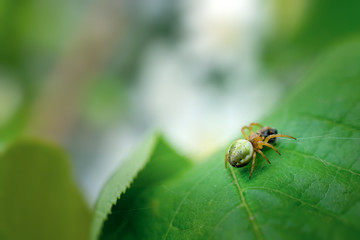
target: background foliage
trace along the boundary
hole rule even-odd
[[[22,141],[14,144],[0,157],[0,210],[1,214],[0,219],[0,235],[1,239],[87,239],[89,234],[88,231],[91,214],[82,196],[73,182],[69,167],[69,163],[68,159],[61,150],[51,145],[35,141]]]
[[[240,237],[262,239],[314,238],[321,239],[357,238],[359,231],[359,175],[360,65],[359,1],[351,0],[340,5],[335,0],[311,1],[215,1],[157,0],[147,3],[143,1],[87,0],[48,1],[38,0],[2,0],[0,7],[0,239],[134,239],[236,239]],[[281,139],[277,146],[282,155],[269,150],[265,152],[272,164],[268,164],[259,156],[252,180],[248,181],[249,167],[225,170],[223,164],[225,147],[238,137],[242,126],[254,121],[275,127],[281,132],[295,136],[298,140]],[[150,134],[155,128],[162,136]]]
[[[355,239],[360,232],[359,215],[360,211],[359,206],[360,192],[357,187],[360,183],[359,145],[359,121],[360,95],[346,93],[359,90],[360,64],[360,46],[358,38],[346,44],[339,46],[324,56],[314,67],[299,87],[288,95],[284,102],[264,120],[265,125],[280,126],[279,131],[297,137],[297,141],[283,139],[279,141],[278,148],[282,156],[270,151],[265,152],[272,163],[270,167],[260,156],[252,180],[248,178],[250,167],[238,169],[230,168],[225,170],[223,161],[225,149],[216,154],[205,162],[182,174],[160,182],[151,180],[151,175],[148,171],[154,172],[153,164],[157,166],[158,176],[172,171],[170,167],[162,167],[167,163],[174,165],[181,164],[176,154],[170,155],[161,145],[157,145],[146,166],[138,175],[128,191],[115,202],[107,219],[104,223],[101,239],[117,239],[121,237],[128,239],[236,239],[240,238],[253,239],[302,239],[306,238],[319,239]],[[102,205],[102,200],[112,197],[103,192],[96,210]],[[107,186],[118,184],[118,180],[111,179]],[[131,162],[137,162],[132,157]],[[340,64],[337,59],[342,59]],[[162,160],[162,164],[156,163]]]

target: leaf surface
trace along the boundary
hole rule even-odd
[[[297,88],[286,97],[262,123],[277,128],[279,132],[297,137],[297,141],[281,138],[276,146],[282,155],[280,156],[270,149],[264,151],[272,164],[268,164],[262,157],[258,156],[253,176],[249,181],[250,164],[243,168],[224,168],[225,148],[203,163],[195,166],[189,170],[176,176],[152,180],[163,171],[168,172],[166,168],[152,169],[145,167],[147,177],[138,180],[146,184],[133,184],[128,192],[114,205],[102,231],[101,239],[295,239],[354,239],[360,235],[360,112],[360,41],[352,41],[335,48],[318,62]],[[152,155],[148,167],[153,162],[173,163],[173,155],[164,156]]]
[[[92,225],[91,239],[97,239],[101,231],[104,222],[110,213],[110,216],[117,215],[118,210],[110,209],[117,203],[119,198],[123,201],[127,201],[126,206],[132,201],[134,196],[145,188],[156,186],[163,180],[173,176],[186,169],[191,165],[189,161],[175,153],[162,138],[155,135],[152,135],[147,141],[143,143],[139,150],[134,153],[115,173],[109,180],[105,186],[97,202],[95,209],[95,214]],[[122,197],[126,190],[126,198]],[[127,190],[131,186],[131,189]]]

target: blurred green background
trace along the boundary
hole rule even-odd
[[[172,145],[181,153],[199,161],[214,152],[235,137],[241,127],[266,115],[289,89],[296,88],[300,76],[306,73],[320,55],[339,42],[359,36],[360,30],[360,2],[351,0],[341,3],[335,0],[301,1],[272,0],[266,1],[245,0],[241,1],[225,1],[207,0],[201,1],[179,0],[175,1],[161,0],[144,1],[84,0],[45,1],[41,0],[1,0],[0,5],[0,147],[3,151],[14,142],[24,138],[33,138],[52,143],[63,148],[69,157],[71,173],[87,207],[91,209],[104,183],[114,170],[145,136],[155,130],[162,132]]]

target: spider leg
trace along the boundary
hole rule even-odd
[[[265,160],[266,158],[266,160],[270,165],[271,163],[262,151],[258,149],[257,152],[259,152],[262,156]]]
[[[254,169],[256,157],[256,153],[254,150],[253,157],[253,158],[251,170],[249,178],[250,180]]]
[[[280,155],[281,155],[275,147],[270,144],[269,143],[260,141],[259,144],[263,146],[266,146],[271,148],[275,151]]]
[[[253,126],[257,126],[261,128],[264,127],[260,124],[256,123],[250,123],[249,128],[250,135],[254,134],[253,133]]]
[[[271,135],[265,138],[264,143],[267,143],[270,139],[278,137],[284,137],[291,138],[295,140],[297,139],[293,137],[288,135],[280,134],[274,134],[272,135]]]
[[[246,140],[249,140],[249,138],[245,131],[245,129],[249,129],[249,127],[247,126],[243,126],[245,127],[242,127],[241,131],[243,135]]]
[[[227,168],[228,157],[228,153],[226,153],[225,160],[225,168]]]

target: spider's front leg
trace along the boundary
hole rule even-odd
[[[250,123],[249,128],[250,135],[254,134],[253,133],[253,126],[257,126],[261,128],[264,127],[260,124],[256,123]]]
[[[272,135],[271,135],[265,138],[264,143],[268,143],[269,140],[273,138],[280,137],[284,137],[291,138],[295,140],[297,139],[293,137],[288,135],[280,134],[274,134]]]
[[[245,129],[248,129],[249,131],[249,127],[247,126],[243,126],[245,127],[242,127],[241,131],[243,135],[246,140],[249,140],[249,137],[245,131]]]

